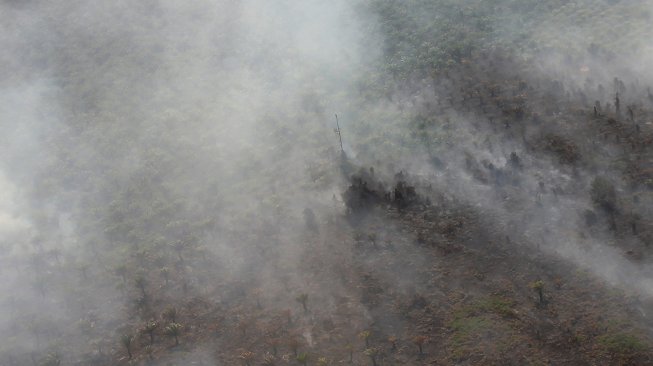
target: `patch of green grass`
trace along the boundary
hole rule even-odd
[[[578,333],[573,335],[573,341],[578,344],[584,344],[588,339],[588,337],[587,336],[583,334]]]
[[[514,301],[496,296],[491,296],[489,297],[478,300],[471,304],[463,307],[454,313],[455,318],[458,319],[485,313],[493,313],[505,317],[511,317],[515,316],[515,312],[513,309],[514,305]]]
[[[616,316],[605,320],[604,325],[609,334],[614,334],[626,332],[633,327],[633,323],[626,318],[622,316]]]
[[[516,333],[506,333],[503,337],[497,340],[497,350],[501,353],[507,353],[514,349],[518,345],[524,342],[523,337]]]
[[[491,320],[481,316],[472,316],[474,317],[458,318],[451,323],[451,328],[455,331],[453,338],[454,345],[462,345],[474,336],[491,328],[493,324]]]
[[[470,351],[471,342],[477,337],[485,333],[501,328],[501,324],[491,318],[489,314],[494,314],[504,317],[511,317],[515,316],[514,305],[514,301],[504,298],[496,296],[489,297],[480,299],[470,304],[465,305],[456,310],[453,315],[453,319],[448,326],[454,331],[451,339],[452,351],[452,358],[455,360],[463,360]],[[512,344],[513,339],[506,339],[506,349],[508,344]],[[509,333],[509,328],[503,329]]]
[[[482,333],[486,332],[494,327],[492,320],[482,316],[475,316],[471,317],[457,317],[449,324],[454,333],[451,339],[452,350],[451,351],[451,357],[455,360],[463,360],[471,351],[473,340]]]
[[[460,361],[466,358],[466,356],[470,353],[470,349],[467,347],[461,346],[457,346],[452,350],[451,355],[452,360]]]
[[[589,281],[593,279],[591,275],[587,269],[579,269],[575,272],[575,276],[578,281]]]
[[[598,337],[598,342],[608,350],[609,352],[622,355],[636,353],[645,350],[648,346],[639,337],[631,334],[623,333],[610,333]]]
[[[513,308],[514,304],[514,301],[508,299],[497,297],[491,297],[480,302],[479,303],[480,308],[485,311],[492,312],[505,317],[511,317],[515,315]]]

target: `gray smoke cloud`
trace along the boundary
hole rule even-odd
[[[338,112],[345,151],[351,163],[370,168],[388,182],[399,169],[428,183],[435,192],[420,191],[431,199],[468,204],[514,244],[569,261],[612,284],[653,297],[649,270],[628,258],[607,230],[588,230],[580,214],[593,208],[589,190],[597,174],[609,177],[623,198],[630,189],[614,168],[602,166],[591,154],[620,155],[618,148],[608,144],[581,153],[587,166],[577,170],[546,155],[533,152],[533,142],[548,131],[565,131],[579,142],[585,137],[561,116],[553,126],[528,126],[519,132],[499,130],[480,112],[456,107],[458,83],[467,82],[466,75],[434,75],[401,79],[385,74],[383,28],[366,1],[150,1],[5,1],[0,4],[0,70],[0,211],[0,233],[3,295],[0,311],[0,329],[11,335],[2,347],[4,364],[44,363],[56,355],[68,364],[108,364],[127,361],[120,337],[131,334],[142,361],[149,341],[141,328],[151,319],[160,320],[167,305],[178,306],[182,323],[196,321],[195,312],[223,326],[213,332],[262,332],[266,324],[246,322],[250,303],[299,318],[297,295],[308,292],[312,314],[297,320],[298,338],[315,350],[325,343],[314,334],[313,323],[331,321],[332,314],[347,312],[352,334],[381,322],[390,329],[401,329],[405,321],[392,315],[380,322],[381,312],[359,302],[348,274],[365,272],[394,291],[410,295],[427,289],[417,280],[430,265],[412,233],[405,233],[399,224],[371,218],[380,245],[395,245],[403,250],[363,256],[351,248],[350,236],[369,234],[344,220],[346,208],[340,195],[349,184],[341,169],[334,114]],[[545,90],[549,80],[560,80],[570,99],[582,90],[589,111],[595,100],[612,101],[614,77],[625,80],[624,104],[645,103],[653,45],[647,27],[651,14],[634,13],[634,2],[618,2],[609,14],[621,14],[611,24],[629,23],[621,28],[581,29],[563,7],[544,21],[528,32],[526,43],[538,43],[540,49],[519,55],[532,66],[524,80]],[[158,363],[234,364],[243,346],[216,335],[218,347],[234,357],[218,360],[204,343]],[[520,156],[519,186],[479,180],[476,173],[491,174],[489,166],[507,170],[514,151]],[[524,20],[513,20],[496,32],[510,38],[523,33]],[[556,114],[533,101],[529,108],[542,115]],[[645,217],[648,198],[631,208]],[[419,10],[405,19],[429,22]],[[205,302],[219,307],[219,315],[201,308]],[[311,214],[319,224],[318,232],[310,232]],[[596,54],[593,43],[615,55]],[[415,136],[420,121],[429,126],[421,130],[425,137]],[[634,248],[643,245],[641,238],[628,238]],[[606,45],[605,38],[624,40]]]

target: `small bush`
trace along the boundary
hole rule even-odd
[[[636,353],[645,350],[646,346],[642,340],[638,337],[630,334],[620,333],[608,334],[603,335],[598,338],[599,343],[605,347],[609,351],[616,354],[626,355]]]
[[[536,281],[529,283],[529,287],[533,289],[538,295],[539,304],[544,304],[544,294],[543,296],[544,283],[541,279]]]
[[[178,338],[181,332],[182,327],[180,324],[176,323],[170,323],[165,329],[165,334],[175,339],[175,346],[179,345],[179,341]]]
[[[296,301],[300,303],[301,303],[302,306],[305,313],[308,312],[307,305],[308,298],[308,294],[304,293],[302,293],[296,297]]]
[[[580,154],[576,145],[571,141],[559,135],[549,134],[543,138],[544,149],[554,154],[558,157],[560,163],[565,164],[573,164],[577,162],[580,158]]]
[[[515,317],[516,313],[513,309],[514,305],[514,301],[502,297],[494,296],[490,296],[490,297],[479,300],[469,305],[465,306],[455,312],[456,318],[463,318],[485,313],[494,313],[506,318]]]
[[[597,177],[592,181],[590,190],[590,194],[592,202],[596,206],[609,213],[613,213],[616,209],[616,192],[614,187],[612,183],[606,179],[601,177]]]

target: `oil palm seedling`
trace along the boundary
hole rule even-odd
[[[255,354],[253,352],[244,350],[240,352],[239,358],[243,361],[246,366],[251,366],[251,364],[254,358]]]
[[[149,258],[149,252],[145,249],[143,249],[136,252],[135,256],[138,263],[141,267],[145,266]]]
[[[151,320],[147,322],[143,328],[143,332],[148,334],[150,339],[150,344],[151,346],[154,342],[154,334],[159,325],[158,321],[152,320]]]
[[[428,339],[427,337],[422,335],[414,336],[412,340],[415,345],[417,345],[419,351],[419,355],[423,355],[423,346],[426,342]]]
[[[307,313],[308,309],[307,308],[308,294],[304,293],[300,293],[296,298],[296,301],[300,303],[301,303],[302,306],[305,313]]]
[[[132,347],[134,339],[134,336],[130,334],[125,334],[121,336],[121,342],[125,348],[127,352],[129,359],[133,358],[132,357]]]
[[[540,280],[538,280],[531,283],[530,283],[529,287],[536,291],[538,295],[539,304],[541,305],[544,304],[544,298],[543,294],[544,282]]]
[[[368,239],[369,242],[373,244],[372,245],[376,250],[377,246],[377,237],[376,233],[371,233],[367,235]]]
[[[289,325],[292,324],[292,312],[290,309],[286,309],[282,311],[283,315],[287,320],[287,324]]]
[[[90,266],[86,263],[82,263],[77,266],[77,268],[80,272],[84,281],[87,281],[88,279],[88,270]]]
[[[365,347],[368,348],[369,348],[369,339],[371,335],[371,332],[367,330],[365,331],[363,331],[358,334],[358,337],[365,342]]]
[[[153,355],[154,349],[152,345],[148,345],[144,347],[144,350],[147,355],[149,360],[152,361],[153,359]]]
[[[147,298],[147,295],[145,289],[146,285],[146,281],[144,277],[142,276],[138,276],[134,281],[134,285],[141,291],[142,295],[143,298]]]
[[[90,343],[91,346],[96,349],[98,355],[103,355],[103,350],[102,346],[103,344],[101,339],[92,339]]]
[[[613,184],[605,178],[597,177],[591,182],[590,195],[593,204],[604,212],[609,215],[610,221],[610,227],[612,230],[616,230],[615,215],[618,211],[617,202],[617,198],[616,191]]]
[[[376,360],[378,355],[380,351],[378,347],[373,347],[371,348],[367,348],[364,352],[365,355],[369,357],[371,361],[373,366],[377,366],[377,362]]]
[[[276,356],[269,353],[266,353],[264,356],[263,361],[263,365],[266,366],[275,366],[276,364]]]
[[[252,291],[252,292],[255,297],[256,301],[256,305],[258,309],[262,309],[262,306],[260,300],[261,300],[261,296],[263,292],[263,289],[259,288],[257,288]]]
[[[114,268],[114,274],[122,278],[123,283],[125,283],[127,282],[126,278],[127,272],[127,267],[123,264],[124,265],[119,265]]]
[[[62,253],[60,249],[58,248],[54,248],[47,252],[47,254],[56,262],[57,265],[61,265],[61,260]]]
[[[34,272],[39,272],[44,268],[44,264],[43,257],[42,255],[38,253],[33,253],[35,254],[30,255],[29,261],[29,265]]]
[[[83,318],[78,321],[77,322],[76,324],[81,333],[85,336],[91,335],[95,324],[90,320],[86,318]]]
[[[42,361],[40,364],[42,366],[57,366],[61,365],[61,359],[60,355],[56,352],[50,352]]]
[[[396,351],[397,347],[397,341],[398,341],[397,337],[393,336],[389,336],[391,337],[388,337],[388,342],[390,343],[392,352],[393,351]]]
[[[123,298],[125,297],[126,293],[126,287],[124,283],[123,282],[119,282],[115,284],[115,289],[119,291],[120,291],[121,294]]]
[[[179,346],[179,342],[178,338],[181,333],[182,325],[178,323],[171,323],[165,327],[165,334],[175,339],[175,346]]]
[[[34,280],[32,284],[32,287],[40,294],[43,299],[46,297],[46,291],[48,287],[45,277],[40,276]]]
[[[168,306],[162,313],[162,318],[172,323],[176,323],[178,315],[178,312],[176,307],[172,306]]]
[[[304,366],[306,366],[306,365],[308,361],[308,354],[306,353],[302,353],[298,355],[297,354],[296,359],[297,361]]]
[[[318,232],[318,226],[315,214],[314,213],[310,208],[305,208],[303,212],[304,220],[305,224],[307,228],[308,229],[313,232]]]
[[[249,328],[250,324],[248,320],[246,319],[243,319],[239,320],[236,326],[236,327],[241,333],[243,337],[247,335],[247,329]]]
[[[136,307],[139,311],[144,311],[144,312],[148,310],[148,303],[147,298],[143,297],[144,296],[139,296],[138,298],[134,300],[134,303]]]
[[[170,271],[168,267],[164,267],[160,269],[160,272],[165,282],[165,283],[166,288],[169,284]]]
[[[27,329],[28,329],[35,340],[36,342],[37,348],[40,347],[41,343],[41,337],[42,327],[40,322],[34,319],[31,319],[27,325]]]
[[[179,261],[179,263],[184,263],[184,259],[182,255],[182,253],[186,247],[187,246],[185,242],[181,240],[179,240],[173,244],[173,248],[177,254]]]
[[[353,358],[354,348],[353,344],[349,343],[345,345],[345,350],[348,352],[349,356],[349,362],[351,363],[353,362]]]
[[[266,340],[266,344],[270,347],[272,348],[272,354],[275,356],[277,356],[278,352],[278,347],[280,343],[280,339],[278,338],[269,338]]]
[[[288,340],[287,344],[293,353],[293,354],[296,358],[298,355],[298,350],[300,346],[300,341],[296,338],[293,337]]]

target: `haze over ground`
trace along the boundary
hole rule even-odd
[[[239,364],[425,364],[647,364],[651,362],[650,322],[653,288],[650,266],[653,115],[651,111],[652,1],[475,1],[225,1],[31,1],[0,2],[0,245],[0,331],[0,365]],[[345,154],[334,132],[336,112],[339,117]],[[547,300],[538,297],[538,280]]]

